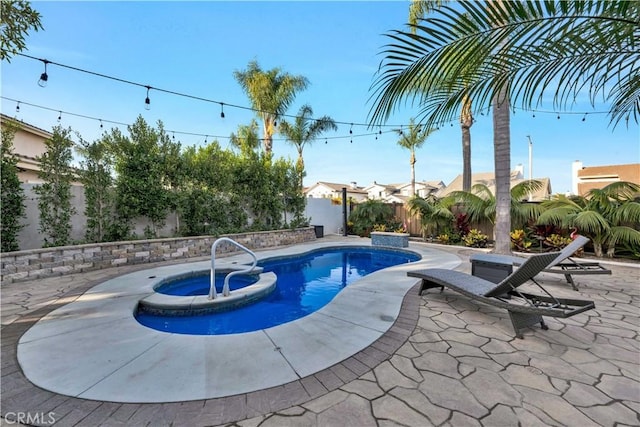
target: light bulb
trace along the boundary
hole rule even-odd
[[[40,79],[38,82],[38,85],[43,88],[47,86],[48,78],[48,74],[45,72],[41,74]]]

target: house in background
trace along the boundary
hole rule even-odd
[[[640,185],[640,163],[631,164],[615,165],[584,167],[581,161],[574,161],[572,167],[572,193],[575,195],[584,196],[590,189],[600,189],[613,182],[625,181],[634,183]]]
[[[532,178],[543,183],[542,188],[532,193],[529,201],[537,202],[549,199],[552,193],[550,179],[548,178]],[[491,172],[472,174],[471,185],[482,184],[487,186],[494,195],[495,193],[495,174]],[[445,197],[455,191],[462,191],[462,174],[460,174],[448,185],[435,193],[438,198]],[[520,165],[510,173],[511,188],[520,183],[529,180],[524,178],[523,173],[523,167]]]
[[[347,199],[351,199],[357,202],[366,201],[368,194],[362,187],[358,187],[356,182],[352,182],[349,184],[322,182],[318,182],[308,187],[304,191],[306,198],[317,198],[342,199],[342,189],[346,187]]]
[[[411,183],[391,184],[380,184],[374,181],[374,183],[364,189],[368,192],[368,199],[374,199],[381,200],[387,203],[406,203],[412,196],[413,198]],[[418,196],[423,198],[435,192],[444,187],[444,183],[440,181],[415,182],[415,191]]]
[[[10,122],[15,123],[20,127],[16,131],[13,142],[13,152],[18,158],[18,177],[21,182],[26,183],[43,183],[37,176],[40,169],[40,165],[36,158],[44,154],[46,151],[45,141],[53,136],[49,132],[24,122],[18,121],[6,115],[0,114],[0,125],[4,128]]]

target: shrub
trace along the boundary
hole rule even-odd
[[[380,232],[385,232],[387,229],[385,224],[375,224],[373,227],[373,231]]]
[[[514,231],[510,233],[512,248],[516,249],[523,252],[529,252],[531,245],[532,247],[532,242],[528,238],[524,230],[520,229]]]
[[[545,245],[552,248],[552,250],[560,250],[572,242],[572,238],[564,237],[558,234],[552,234],[543,241]]]
[[[487,246],[488,242],[488,236],[476,229],[471,229],[467,234],[462,240],[465,246],[470,247],[479,248],[483,248]]]
[[[445,244],[450,244],[450,238],[448,234],[442,234],[437,236],[437,239],[440,243]]]
[[[390,206],[379,200],[368,200],[359,204],[358,204],[349,217],[349,221],[353,222],[353,229],[356,234],[364,237],[368,237],[376,224],[383,224],[386,226],[393,217],[393,212]]]

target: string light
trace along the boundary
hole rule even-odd
[[[67,65],[35,57],[19,52],[16,55],[31,59],[40,61],[45,64],[45,73],[42,74],[46,76],[46,65],[51,64],[72,70],[128,84],[147,88],[147,96],[145,99],[145,109],[150,109],[149,89],[153,89],[162,92],[201,101],[220,104],[221,108],[221,117],[224,118],[224,113],[223,109],[225,103],[218,101],[165,89],[150,86],[128,80]],[[230,104],[227,103],[227,106],[252,111],[256,113],[273,113],[245,106]],[[333,121],[337,124],[349,124],[352,126],[359,126],[370,127],[369,123],[358,123],[338,121]],[[388,124],[378,125],[392,128],[400,125]],[[282,114],[281,116],[285,117],[298,118],[295,115]],[[352,135],[353,130],[349,131]],[[274,125],[276,127],[277,121]]]
[[[38,82],[38,85],[43,88],[47,86],[48,78],[47,67],[47,63],[48,65],[49,61],[45,59],[46,60],[42,60],[44,64],[44,72],[42,73]]]
[[[16,113],[20,113],[20,103],[35,107],[51,111],[58,111],[58,120],[61,120],[62,113],[73,116],[80,117],[87,119],[99,121],[101,129],[104,129],[103,122],[109,123],[121,126],[130,126],[130,124],[110,120],[106,120],[81,114],[64,111],[21,101],[0,95],[0,99],[5,99],[9,101],[16,102]],[[348,136],[343,136],[325,137],[325,144],[328,144],[328,139],[344,139],[348,137],[353,144],[353,137],[364,137],[374,135],[377,141],[378,135],[382,135],[382,125],[378,125],[379,129],[378,132],[358,134],[354,134],[351,128]],[[167,130],[167,132],[173,132],[175,139],[175,133],[185,135],[205,137],[205,144],[209,135],[197,133],[178,131],[173,131]],[[606,114],[606,111],[588,112],[562,112],[562,114],[582,114],[585,122],[587,114]],[[556,114],[559,119],[561,113],[554,111],[534,110],[539,112]],[[229,136],[219,136],[213,135],[212,138],[229,139]],[[398,133],[398,129],[392,129],[384,133],[391,132]],[[400,133],[402,134],[404,125],[400,125]],[[275,138],[274,141],[287,140],[283,138],[279,139]],[[348,123],[352,126],[357,125],[356,123]],[[225,103],[220,103],[222,109]],[[147,89],[156,89],[150,86]],[[437,131],[441,127],[436,127]],[[221,115],[224,113],[221,110]]]
[[[149,92],[151,88],[150,86],[146,86],[147,90],[146,97],[144,103],[145,101],[145,107],[144,105],[145,110],[150,110],[150,103]]]

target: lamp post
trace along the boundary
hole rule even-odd
[[[532,179],[532,142],[531,138],[528,134],[527,136],[529,143],[529,163],[528,167],[529,171],[529,185],[531,185]],[[532,194],[530,189],[529,194],[529,202],[533,201],[532,200]]]

